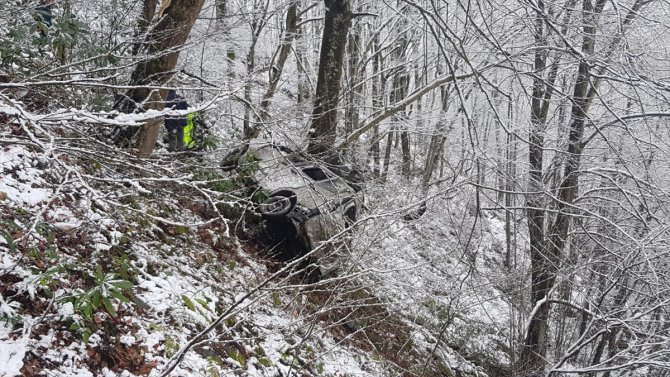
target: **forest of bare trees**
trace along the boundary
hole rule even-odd
[[[351,251],[361,275],[383,287],[392,276],[381,271],[410,268],[375,264],[375,253],[428,253],[431,257],[420,263],[440,267],[455,254],[463,274],[446,269],[431,282],[455,303],[471,281],[488,278],[486,288],[467,290],[505,305],[503,330],[494,317],[485,326],[496,327],[489,355],[470,358],[489,368],[489,376],[670,376],[670,366],[670,60],[670,3],[666,0],[402,0],[367,2],[352,0],[127,0],[57,1],[51,9],[54,23],[46,25],[35,18],[36,1],[23,0],[0,3],[0,145],[25,144],[54,156],[73,154],[90,159],[97,153],[118,172],[126,168],[157,182],[163,178],[156,158],[172,158],[161,146],[162,119],[175,115],[164,106],[168,90],[175,89],[206,116],[211,144],[199,153],[206,161],[216,161],[241,142],[253,138],[269,140],[304,152],[317,160],[353,163],[363,174],[367,209],[352,237],[359,240]],[[463,317],[455,304],[447,316],[431,319],[425,327],[437,337],[435,348],[453,346],[448,335]],[[83,187],[94,180],[75,172],[65,157],[58,162],[64,183],[78,176]],[[239,221],[223,210],[216,213],[227,230]],[[388,246],[396,227],[404,232],[397,245]],[[220,201],[248,200],[236,194]],[[405,312],[408,298],[396,299]]]

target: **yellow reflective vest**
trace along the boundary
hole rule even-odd
[[[187,123],[183,130],[183,148],[191,148],[195,147],[195,121],[200,114],[196,111],[195,113],[191,113],[187,115]]]

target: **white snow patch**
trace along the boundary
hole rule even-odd
[[[71,302],[66,302],[60,307],[58,312],[62,319],[63,318],[67,318],[71,316],[75,313],[73,305]]]
[[[1,152],[0,159],[0,192],[4,192],[10,202],[25,204],[32,206],[36,205],[49,199],[52,190],[35,187],[35,185],[44,182],[40,177],[41,171],[32,167],[31,161],[35,160],[35,155],[24,148],[20,146],[12,146]],[[9,171],[14,171],[14,176],[7,173]]]
[[[33,188],[27,183],[22,183],[13,178],[5,175],[3,178],[0,178],[0,191],[7,194],[7,200],[18,203],[26,204],[30,206],[34,206],[49,199],[50,190],[38,188]]]
[[[120,343],[125,345],[128,346],[132,346],[136,341],[135,337],[133,335],[127,334],[123,334],[119,339]]]
[[[21,376],[20,370],[23,366],[23,359],[28,348],[27,345],[28,339],[24,338],[20,338],[13,340],[9,338],[9,330],[3,326],[0,326],[0,376],[7,377]]]

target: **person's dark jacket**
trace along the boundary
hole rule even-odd
[[[40,5],[35,8],[35,17],[38,21],[43,23],[49,27],[52,27],[53,17],[52,11],[53,5]]]
[[[173,110],[188,110],[188,104],[185,99],[177,94],[173,91],[168,92],[166,107]],[[178,116],[166,117],[165,122],[165,126],[168,131],[170,131],[185,127],[187,124],[187,116]]]

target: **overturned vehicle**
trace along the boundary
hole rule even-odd
[[[250,142],[230,152],[222,161],[222,169],[226,171],[235,170],[248,172],[257,188],[268,196],[257,208],[262,217],[267,220],[268,228],[273,235],[294,251],[285,254],[291,258],[298,257],[310,251],[315,250],[310,261],[318,266],[320,275],[324,276],[331,275],[336,271],[340,261],[347,253],[348,243],[345,231],[357,221],[363,206],[363,196],[360,185],[362,181],[361,173],[344,164],[330,164],[314,161],[286,147],[269,143]]]

